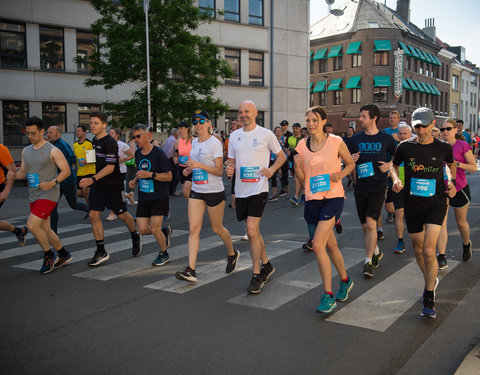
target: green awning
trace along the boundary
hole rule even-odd
[[[413,57],[418,59],[419,57],[418,53],[417,52],[416,48],[410,45],[408,47],[410,51],[411,55],[412,57],[413,55]]]
[[[433,90],[435,95],[440,96],[441,94],[440,92],[436,86],[432,84],[430,84],[431,89]]]
[[[412,79],[408,78],[406,79],[411,88],[411,90],[416,91],[420,91],[416,84],[416,82]]]
[[[341,53],[342,45],[338,45],[331,48],[329,53],[328,55],[329,59],[330,57],[334,57],[341,56]]]
[[[435,88],[432,84],[426,83],[427,87],[429,88],[432,93],[432,95],[437,95],[437,90],[436,92]]]
[[[312,49],[310,52],[310,58],[312,58],[314,52]]]
[[[309,87],[311,92],[314,82],[312,82],[314,81],[310,82],[310,86]]]
[[[419,51],[423,54],[423,60],[428,63],[431,63],[431,61],[426,52],[422,50]]]
[[[419,81],[421,82],[419,82],[424,89],[427,94],[433,94],[433,93],[430,89],[425,82]]]
[[[423,51],[421,49],[417,48],[417,52],[419,55],[421,60],[429,62],[428,61],[428,60],[425,55]]]
[[[391,45],[390,40],[375,40],[374,43],[375,47],[374,51],[391,51],[392,49]]]
[[[341,86],[342,78],[338,78],[340,79],[333,79],[330,84],[328,88],[328,91],[333,91],[342,90]]]
[[[388,76],[374,76],[374,87],[390,87],[391,85],[390,77]]]
[[[435,64],[433,57],[430,53],[424,51],[424,53],[426,57],[427,58],[429,63],[434,64]]]
[[[410,86],[405,78],[402,78],[402,84],[403,88],[407,89],[408,90],[412,90],[411,86]]]
[[[407,56],[411,56],[411,53],[408,47],[404,43],[400,41],[399,43],[400,47],[400,48],[404,50],[404,54]]]
[[[316,85],[314,89],[313,88],[313,93],[320,92],[325,92],[326,90],[326,85],[327,81],[318,81]]]
[[[442,64],[438,58],[434,55],[431,55],[434,60],[436,65],[441,66]]]
[[[349,45],[345,54],[352,54],[361,53],[360,47],[362,42],[360,41],[356,41],[358,42],[353,42]]]
[[[313,60],[325,59],[326,57],[327,48],[322,48],[318,50],[313,58]]]
[[[427,92],[423,86],[422,87],[421,82],[414,80],[415,83],[418,89],[417,91],[424,93],[428,93]]]
[[[350,77],[346,86],[347,89],[350,89],[361,88],[360,82],[361,78],[361,76],[352,76],[354,77]]]

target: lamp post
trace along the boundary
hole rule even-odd
[[[150,0],[144,0],[144,4],[143,2],[144,7],[146,27],[146,59],[147,81],[147,98],[148,120],[148,125],[151,126],[151,106],[150,83],[150,73],[149,50],[149,29],[148,16],[149,4]]]

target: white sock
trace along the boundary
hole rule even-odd
[[[364,264],[371,263],[372,259],[367,257],[366,256],[364,263]]]
[[[378,246],[376,246],[374,252],[375,255],[379,255],[380,254],[380,250],[379,250]]]

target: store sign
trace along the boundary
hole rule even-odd
[[[403,59],[404,51],[399,49],[399,50],[394,51],[394,95],[396,99],[396,101],[398,101],[402,94],[403,84]]]

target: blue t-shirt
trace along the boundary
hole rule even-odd
[[[63,153],[66,159],[70,169],[71,173],[68,178],[61,182],[61,185],[72,184],[76,184],[76,174],[74,171],[74,166],[76,166],[76,157],[71,146],[64,141],[60,137],[52,144],[56,147]]]
[[[146,155],[143,154],[139,148],[135,153],[135,159],[137,170],[143,170],[158,173],[165,173],[172,170],[171,165],[164,152],[165,151],[154,145],[152,151]],[[139,179],[139,201],[150,201],[155,200],[168,199],[169,195],[169,182],[162,182],[148,178],[148,179]]]
[[[471,135],[467,132],[466,131],[462,131],[462,135],[465,137],[465,141],[470,145],[471,145],[472,141]]]

